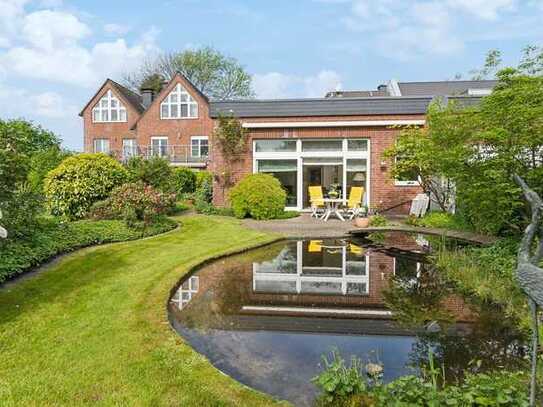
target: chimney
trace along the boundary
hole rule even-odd
[[[143,88],[141,89],[142,103],[146,110],[150,105],[154,99],[155,93],[153,89],[147,88]]]

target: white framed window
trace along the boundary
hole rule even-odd
[[[94,152],[96,153],[100,153],[109,154],[110,152],[110,144],[109,139],[101,138],[97,139],[94,139]]]
[[[205,157],[209,155],[209,151],[208,136],[192,136],[191,139],[191,157]]]
[[[110,89],[106,93],[98,102],[93,108],[92,113],[92,118],[93,122],[127,122],[127,112],[125,107],[118,98],[114,96]]]
[[[407,171],[399,175],[395,180],[395,185],[398,186],[416,186],[420,185],[419,181],[418,176],[414,170],[412,171]],[[396,162],[400,161],[403,157],[396,157],[395,160]]]
[[[136,139],[132,138],[123,138],[122,143],[122,155],[123,159],[128,159],[137,155],[137,144]]]
[[[165,98],[161,104],[160,113],[161,119],[173,119],[198,118],[198,104],[194,99],[181,84],[177,84],[167,97]]]
[[[156,156],[163,157],[168,155],[168,138],[166,137],[161,136],[159,137],[152,137],[151,140],[151,155]]]

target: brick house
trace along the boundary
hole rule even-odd
[[[139,95],[108,78],[80,113],[84,123],[84,144],[86,152],[103,152],[124,160],[134,155],[166,157],[173,165],[181,165],[201,169],[206,168],[214,173],[214,204],[227,205],[227,192],[223,186],[226,172],[230,183],[234,183],[247,174],[255,172],[270,173],[280,180],[287,192],[287,209],[301,210],[308,207],[308,185],[322,185],[325,190],[332,184],[338,184],[345,198],[352,185],[363,186],[366,192],[363,200],[371,208],[385,211],[403,213],[408,210],[410,200],[421,190],[415,179],[391,179],[389,175],[390,164],[381,158],[383,151],[393,144],[403,125],[424,126],[427,107],[436,96],[454,99],[466,104],[476,103],[494,87],[495,81],[389,82],[371,91],[337,91],[328,93],[324,98],[272,100],[241,100],[211,101],[181,74],[176,74],[156,95],[151,89],[142,89]],[[217,118],[222,114],[237,117],[248,131],[246,150],[238,160],[227,162],[218,145],[213,142],[212,135]]]

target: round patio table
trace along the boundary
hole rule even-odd
[[[325,221],[325,222],[329,219],[330,215],[334,214],[336,217],[342,221],[346,221],[345,220],[342,215],[340,209],[341,204],[343,203],[343,199],[339,198],[324,198],[323,201],[326,207],[325,213],[324,214],[321,219]]]

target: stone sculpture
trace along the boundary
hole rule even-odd
[[[518,252],[516,277],[519,284],[528,297],[530,307],[532,322],[532,341],[530,399],[530,406],[535,406],[536,389],[537,361],[539,343],[538,320],[538,307],[543,306],[543,269],[539,265],[543,257],[543,226],[541,223],[543,215],[543,201],[540,196],[527,185],[521,177],[515,174],[514,177],[515,182],[522,188],[524,197],[531,209],[531,222],[526,228]],[[537,237],[537,246],[534,250],[532,247]]]

